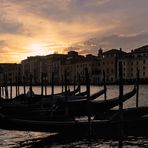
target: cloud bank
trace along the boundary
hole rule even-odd
[[[132,49],[142,45],[147,44],[148,38],[147,28],[148,20],[147,18],[148,14],[147,6],[148,8],[148,1],[144,0],[90,0],[29,0],[0,0],[0,56],[1,62],[18,62],[23,59],[30,55],[41,54],[49,54],[55,51],[62,52],[66,52],[67,47],[75,45],[84,54],[91,53],[96,54],[99,47],[100,48],[108,49],[115,48],[122,48],[128,51]],[[31,47],[37,47],[31,45],[39,45],[43,49],[38,48],[34,49]]]

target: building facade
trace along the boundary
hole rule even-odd
[[[22,76],[21,73],[22,69],[21,71],[21,66],[20,64],[12,63],[0,63],[0,83],[3,84],[5,83],[10,84],[10,83],[15,84],[16,82],[20,82],[21,83]],[[6,81],[8,82],[5,82]]]
[[[86,84],[86,69],[88,69],[90,80],[90,84],[103,84],[104,74],[105,72],[105,82],[111,84],[116,84],[119,80],[119,63],[122,62],[123,72],[123,78],[126,83],[134,83],[137,77],[137,70],[139,70],[139,74],[140,82],[144,83],[148,83],[148,46],[144,46],[131,51],[131,52],[127,53],[119,49],[112,49],[104,52],[100,48],[97,56],[89,54],[85,56],[80,55],[75,51],[70,51],[66,54],[57,54],[55,53],[50,55],[42,56],[37,56],[29,57],[26,59],[21,61],[21,64],[1,63],[0,66],[0,82],[2,83],[4,80],[4,76],[13,83],[17,81],[21,82],[25,79],[26,84],[30,82],[30,76],[32,76],[32,80],[33,84],[37,85],[42,83],[42,74],[46,75],[46,82],[51,85],[53,76],[54,78],[54,84],[61,85],[65,80],[65,72],[68,85],[69,84],[77,83]],[[20,79],[15,79],[18,77]]]
[[[123,68],[123,77],[125,82],[130,82],[128,83],[134,82],[137,78],[137,71],[139,71],[139,78],[141,83],[148,83],[148,46],[144,46],[142,47],[141,47],[131,51],[131,52],[126,54],[123,58],[118,60],[118,64],[120,62],[122,62]]]

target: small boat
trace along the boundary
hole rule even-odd
[[[66,109],[68,115],[73,118],[77,116],[79,117],[82,116],[87,116],[89,111],[90,115],[93,116],[100,112],[104,112],[107,111],[116,106],[122,101],[123,102],[127,100],[133,96],[136,92],[136,88],[134,87],[135,88],[131,91],[125,94],[124,94],[122,98],[119,98],[119,97],[108,100],[90,100],[90,102],[85,98],[86,99],[81,98],[77,99],[75,97],[75,100],[71,98],[72,99],[67,99],[67,102],[61,99],[55,101],[52,105],[48,104],[50,100],[46,100],[32,104],[19,104],[16,102],[15,104],[14,102],[10,104],[8,103],[1,105],[1,107],[0,112],[5,114],[6,115],[12,116],[20,118],[21,117],[29,117],[33,119],[42,120],[47,119],[51,120],[51,114],[53,119],[54,118],[58,119],[59,115],[60,116],[64,117],[65,115]],[[101,93],[96,93],[99,94],[103,94]],[[99,92],[103,92],[102,90]]]
[[[122,109],[122,115],[124,119],[133,119],[138,118],[147,114],[148,114],[148,106],[142,106],[144,107],[140,107],[136,108],[137,107],[130,108]],[[118,121],[119,117],[119,113],[120,113],[119,109],[111,109],[113,110],[109,110],[102,113],[103,112],[98,113],[100,112],[97,112],[94,118],[96,120],[103,120],[104,118],[109,120],[114,119],[115,121],[115,117]]]
[[[37,105],[39,106],[41,104],[46,104],[47,107],[47,103],[50,107],[53,104],[61,102],[65,102],[65,99],[67,99],[67,101],[73,101],[71,100],[75,101],[84,100],[82,99],[87,100],[87,97],[82,95],[73,96],[68,95],[68,96],[61,95],[55,94],[57,95],[48,95],[46,96],[36,95],[33,97],[27,97],[26,95],[22,94],[13,99],[1,99],[0,102],[0,106],[5,107],[11,107],[16,105],[20,105],[19,104],[23,106],[24,103],[26,107],[27,103],[29,106],[33,105],[33,106]],[[91,95],[90,98],[90,100],[93,100],[97,98],[102,95],[102,94],[106,92],[106,90],[104,89],[100,91]],[[79,87],[75,90],[76,93],[77,90],[78,92]],[[73,92],[72,90],[71,95],[75,92],[74,91]]]
[[[107,111],[114,107],[115,107],[121,103],[121,102],[125,102],[126,101],[132,97],[136,94],[136,87],[134,87],[133,90],[123,95],[122,98],[118,97],[106,100],[96,100],[96,99],[88,101],[87,99],[73,100],[69,100],[65,103],[62,104],[60,108],[59,106],[59,110],[63,109],[65,109],[65,107],[67,107],[70,115],[75,116],[84,116],[88,114],[88,109],[89,107],[89,111],[91,115],[93,115],[97,113],[98,112],[102,112]],[[58,112],[58,110],[56,111],[54,112]]]
[[[122,136],[134,136],[132,135],[141,136],[148,135],[148,126],[147,128],[148,122],[148,116],[143,116],[137,119],[131,119],[125,120],[119,121],[121,120],[116,121],[112,120],[92,120],[91,122],[85,121],[43,121],[27,120],[19,119],[6,116],[4,114],[0,114],[0,128],[2,129],[9,130],[28,131],[48,132],[56,132],[60,133],[65,132],[69,133],[68,132],[72,135],[76,133],[87,134],[90,128],[91,128],[92,135],[107,136],[119,136],[121,132],[122,131],[124,135]]]

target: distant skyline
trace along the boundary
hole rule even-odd
[[[62,53],[66,52],[71,49],[70,47],[76,47],[76,50],[83,54],[91,53],[96,54],[99,48],[108,49],[117,48],[117,49],[121,48],[125,51],[129,51],[131,50],[148,44],[148,18],[147,20],[148,12],[148,0],[0,0],[0,62],[19,62],[27,57],[27,56],[44,55],[50,54],[54,52]]]

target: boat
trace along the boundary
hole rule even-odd
[[[124,119],[129,119],[138,118],[147,114],[148,114],[148,106],[144,106],[140,107],[137,107],[139,108],[135,107],[122,109],[122,115]],[[98,112],[96,113],[94,119],[97,120],[103,120],[104,118],[109,120],[114,119],[115,121],[115,117],[117,121],[119,118],[119,113],[120,113],[119,109],[111,109],[113,110],[109,110],[102,113],[101,111],[100,113]]]
[[[20,102],[16,100],[10,99],[5,100],[5,98],[0,104],[0,113],[3,113],[7,115],[16,117],[20,118],[31,119],[44,120],[46,119],[51,120],[53,119],[60,120],[60,119],[65,117],[65,108],[63,105],[64,102],[65,104],[65,97],[59,97],[56,95],[54,95],[49,101],[49,98],[42,98],[42,100],[34,101],[33,100],[31,104],[31,100],[24,100],[24,102]],[[68,96],[67,100],[69,101],[70,100],[77,101],[85,98],[86,101],[87,99],[88,98],[81,96]],[[91,99],[95,99],[101,95],[105,92],[104,88],[103,90],[91,95]],[[59,111],[60,106],[61,107],[63,106],[62,110]],[[70,113],[69,117],[70,116],[73,118]],[[32,99],[34,99],[33,97]]]
[[[52,105],[48,104],[49,102],[50,101],[46,100],[32,104],[19,104],[16,102],[15,104],[14,102],[10,104],[8,103],[1,105],[1,107],[0,112],[10,116],[18,117],[19,118],[23,118],[27,119],[27,118],[39,120],[43,120],[46,119],[51,120],[55,119],[58,120],[65,117],[65,113],[68,114],[69,117],[73,118],[77,116],[79,117],[82,116],[87,116],[89,111],[89,114],[92,116],[96,115],[98,112],[102,112],[107,111],[116,106],[119,105],[120,102],[123,102],[127,100],[133,96],[136,92],[136,88],[134,87],[135,88],[131,91],[125,94],[124,94],[122,98],[119,97],[108,100],[91,100],[88,102],[87,98],[83,99],[84,98],[75,99],[75,100],[71,98],[72,99],[67,99],[67,103],[63,100],[59,99],[55,101]],[[99,94],[103,94],[101,93],[96,93]],[[99,92],[103,92],[102,90]],[[88,109],[89,106],[89,110]]]
[[[136,94],[136,86],[135,86],[132,91],[129,92],[125,94],[120,98],[120,96],[118,97],[106,100],[98,100],[96,99],[88,101],[87,99],[75,100],[67,100],[67,102],[66,103],[62,103],[59,107],[55,112],[56,115],[56,112],[60,111],[60,113],[63,108],[64,110],[66,106],[68,109],[68,113],[72,116],[84,116],[88,114],[88,110],[92,116],[93,115],[97,113],[98,112],[102,112],[107,111],[114,107],[115,107],[121,103],[125,102],[126,101],[132,97]]]
[[[15,107],[15,104],[19,105],[19,104],[23,105],[23,104],[27,105],[28,104],[29,106],[34,105],[32,106],[39,104],[37,105],[43,104],[41,105],[46,104],[46,105],[48,104],[49,106],[53,104],[61,102],[65,102],[65,100],[72,101],[72,100],[75,101],[83,100],[83,99],[87,100],[87,98],[84,94],[84,97],[83,94],[87,92],[87,91],[82,94],[74,96],[72,94],[79,90],[79,86],[76,90],[71,92],[72,93],[67,96],[61,95],[57,95],[59,94],[53,95],[42,96],[40,95],[35,95],[32,97],[27,97],[26,95],[22,94],[18,96],[13,99],[1,99],[0,102],[0,106],[10,107],[14,105]],[[90,100],[93,100],[99,97],[104,93],[107,91],[104,89],[100,90],[99,92],[95,93],[90,96]]]
[[[76,133],[84,134],[88,134],[88,133],[91,128],[91,131],[92,135],[107,136],[118,136],[121,134],[121,130],[124,135],[122,136],[132,136],[134,135],[139,136],[148,135],[148,126],[147,128],[148,122],[148,116],[143,116],[137,119],[138,118],[133,119],[123,120],[113,121],[115,120],[91,120],[91,122],[85,121],[40,121],[30,120],[26,120],[15,118],[10,117],[3,115],[5,114],[0,114],[0,128],[2,129],[9,130],[28,131],[47,132],[56,132],[60,133],[64,132],[68,132],[72,135]]]

